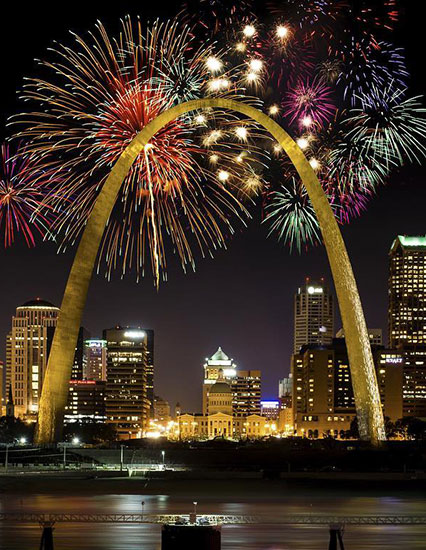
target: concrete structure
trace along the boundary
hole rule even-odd
[[[107,344],[106,340],[98,339],[89,339],[84,342],[85,364],[84,378],[90,380],[106,381],[107,348]]]
[[[331,344],[334,333],[334,309],[333,296],[325,284],[323,278],[319,281],[314,281],[307,278],[304,285],[298,288],[294,298],[294,353],[298,353],[302,346],[309,345],[326,345]]]
[[[106,381],[84,380],[70,380],[69,398],[65,414],[65,422],[87,421],[102,422],[106,421]]]
[[[389,343],[390,347],[404,352],[403,415],[408,416],[426,417],[426,248],[426,236],[405,236],[399,235],[393,242],[389,255]]]
[[[285,130],[266,114],[246,103],[219,97],[209,97],[185,102],[164,111],[142,129],[122,153],[104,183],[83,232],[68,280],[61,306],[61,316],[54,340],[39,408],[38,423],[35,440],[39,444],[46,444],[60,439],[64,411],[67,402],[68,386],[76,341],[90,282],[104,230],[117,198],[120,189],[134,162],[158,131],[178,117],[192,111],[209,108],[229,109],[250,118],[269,132],[281,147],[295,167],[315,211],[328,256],[337,294],[351,362],[354,391],[356,396],[358,422],[361,438],[377,443],[385,438],[384,423],[376,377],[362,306],[352,268],[343,239],[332,209],[313,168],[301,149]]]
[[[103,339],[107,341],[107,373],[106,396],[106,407],[107,423],[112,424],[116,430],[120,439],[126,439],[141,438],[148,424],[150,406],[147,397],[146,346],[147,336],[145,332],[139,328],[118,326],[110,329],[104,330]]]
[[[27,302],[16,309],[16,313],[12,318],[12,328],[7,337],[6,380],[7,391],[11,386],[15,407],[15,414],[21,418],[36,419],[41,391],[46,369],[51,340],[60,309],[49,302],[38,298]]]

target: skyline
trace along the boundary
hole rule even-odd
[[[320,246],[300,255],[289,253],[288,247],[266,238],[267,228],[259,225],[261,213],[259,208],[247,230],[238,232],[228,243],[228,250],[217,251],[214,260],[197,258],[197,272],[183,275],[175,258],[170,257],[169,282],[162,285],[158,294],[148,276],[138,286],[130,276],[121,282],[118,276],[109,284],[99,275],[93,279],[83,323],[93,336],[99,336],[106,326],[138,324],[155,330],[157,341],[156,374],[157,393],[173,402],[174,395],[189,408],[198,409],[199,397],[192,396],[185,378],[202,380],[202,361],[220,345],[234,358],[240,368],[263,370],[264,397],[272,398],[277,392],[277,380],[288,373],[292,346],[293,322],[293,295],[306,276],[317,278],[324,276],[331,288],[332,283],[324,247]],[[368,326],[387,330],[387,255],[396,234],[424,234],[423,207],[425,193],[420,166],[411,166],[393,174],[387,186],[380,188],[377,198],[373,199],[367,212],[342,229],[359,287]],[[24,40],[16,41],[11,28],[2,35],[3,48],[10,46],[5,69],[12,82],[2,93],[4,111],[2,123],[6,122],[7,115],[17,111],[20,105],[14,91],[22,86],[22,77],[33,73],[35,57],[42,57],[53,40],[69,40],[68,28],[80,32],[93,27],[97,16],[110,28],[115,28],[121,15],[140,12],[129,3],[122,4],[119,9],[96,3],[61,22],[55,12],[49,14],[49,3],[19,15]],[[75,248],[57,256],[55,244],[39,242],[36,249],[28,250],[20,243],[2,253],[0,281],[4,290],[1,303],[0,334],[0,357],[5,359],[4,342],[16,306],[38,295],[59,306]],[[407,48],[407,61],[413,78],[410,86],[416,94],[425,87],[419,56],[414,55],[417,45],[415,29],[421,28],[412,8],[408,7],[396,33],[398,44]],[[160,7],[144,8],[142,17],[173,15],[176,11],[171,2]],[[18,6],[6,6],[11,18],[18,16]],[[15,283],[16,291],[7,292],[10,281]],[[336,330],[341,327],[336,307]],[[53,24],[55,31],[44,33]],[[28,277],[30,266],[35,271]]]

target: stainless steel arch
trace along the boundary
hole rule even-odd
[[[68,278],[46,372],[40,401],[36,439],[39,444],[48,444],[57,440],[61,432],[76,341],[86,300],[89,285],[103,233],[122,183],[135,159],[156,133],[169,122],[190,111],[208,108],[222,108],[232,110],[251,118],[264,127],[280,144],[294,165],[307,191],[317,216],[326,248],[337,294],[348,350],[360,434],[363,439],[369,439],[376,444],[385,438],[383,416],[371,348],[359,294],[345,245],[331,208],[314,171],[301,150],[289,135],[272,119],[254,107],[238,101],[220,98],[207,98],[185,102],[162,113],[139,133],[120,156],[107,179],[97,199],[83,234]]]

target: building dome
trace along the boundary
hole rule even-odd
[[[215,382],[217,383],[213,384],[211,388],[210,387],[209,395],[214,394],[231,394],[232,392],[230,386],[230,385],[225,382]]]
[[[31,300],[21,305],[20,307],[50,307],[54,308],[57,307],[53,304],[45,300],[39,299],[41,298],[36,298],[35,300]]]

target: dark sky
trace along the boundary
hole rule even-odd
[[[331,278],[324,248],[318,247],[302,255],[290,254],[287,248],[266,236],[266,230],[255,218],[247,230],[236,235],[226,251],[218,252],[214,260],[198,258],[196,274],[183,275],[176,259],[169,258],[169,280],[157,293],[149,277],[137,285],[130,277],[108,283],[100,276],[93,279],[83,323],[95,336],[101,335],[102,329],[118,323],[153,328],[156,334],[156,392],[173,403],[180,401],[185,409],[199,409],[201,405],[202,364],[205,357],[212,354],[220,344],[241,368],[263,370],[263,397],[274,398],[277,392],[277,379],[288,374],[293,332],[293,293],[306,276]],[[4,127],[7,116],[19,110],[16,94],[24,76],[34,74],[34,58],[43,57],[52,40],[69,41],[68,29],[82,33],[99,19],[114,30],[120,18],[128,13],[146,18],[176,13],[173,3],[150,3],[156,7],[135,9],[135,2],[108,3],[95,0],[84,2],[76,0],[64,11],[59,3],[44,2],[36,3],[8,2],[2,9],[0,36],[2,67],[0,130],[2,136],[8,135]],[[379,190],[367,213],[342,230],[355,271],[369,326],[386,328],[387,288],[387,252],[396,234],[426,234],[425,208],[426,198],[424,170],[416,165],[394,174],[387,186]],[[8,250],[0,249],[0,357],[5,358],[4,342],[15,307],[37,295],[59,305],[73,254],[57,255],[55,245],[41,242],[35,249],[28,249],[19,244]],[[416,2],[406,2],[405,13],[394,41],[406,48],[413,94],[424,93],[422,48],[423,22],[416,12]]]

